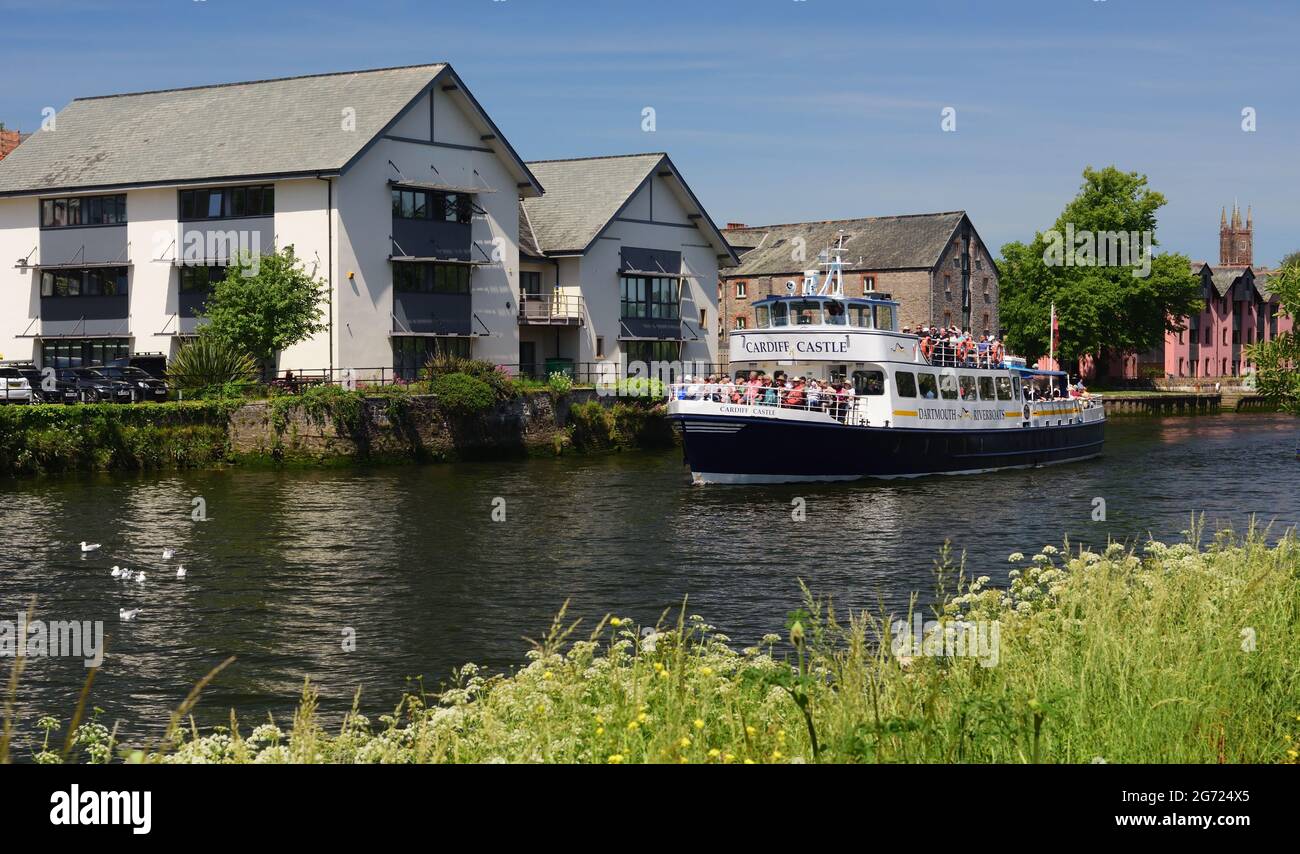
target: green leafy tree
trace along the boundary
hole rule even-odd
[[[1025,356],[1031,363],[1049,352],[1051,305],[1056,304],[1059,332],[1057,357],[1062,365],[1072,365],[1081,355],[1092,354],[1104,363],[1108,350],[1141,352],[1160,345],[1167,331],[1180,331],[1184,318],[1202,309],[1199,279],[1190,273],[1188,257],[1175,253],[1155,253],[1157,212],[1166,202],[1164,195],[1148,188],[1146,176],[1109,166],[1102,169],[1085,168],[1080,192],[1065,208],[1049,231],[1037,233],[1032,243],[1014,242],[1004,245],[1000,262],[1000,315],[1008,350]],[[1122,234],[1130,238],[1124,253],[1105,250],[1102,235]],[[1089,251],[1087,234],[1095,241]],[[1114,264],[1118,257],[1128,263]]]
[[[1256,367],[1256,387],[1261,394],[1274,401],[1285,411],[1300,416],[1300,334],[1294,327],[1290,331],[1280,333],[1271,340],[1249,345],[1245,348],[1246,356]],[[1292,254],[1278,273],[1269,280],[1269,289],[1278,296],[1282,311],[1294,319],[1300,318],[1300,258]]]
[[[202,315],[208,322],[200,328],[200,334],[224,341],[264,363],[270,362],[277,353],[326,329],[321,304],[325,296],[325,282],[311,275],[302,267],[291,245],[274,254],[256,257],[244,256],[228,267],[226,277],[217,283],[207,301]]]

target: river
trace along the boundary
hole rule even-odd
[[[1300,521],[1296,420],[1281,415],[1226,415],[1206,417],[1112,419],[1104,458],[1080,464],[985,475],[852,484],[733,487],[691,487],[677,451],[431,466],[279,471],[236,469],[134,476],[111,475],[0,481],[0,618],[14,621],[35,595],[38,620],[104,620],[108,651],[90,699],[127,740],[155,735],[192,686],[227,655],[237,660],[208,687],[195,714],[202,725],[227,721],[231,706],[251,723],[290,715],[306,675],[320,688],[325,715],[337,719],[360,687],[362,708],[373,715],[391,709],[413,677],[433,688],[465,661],[504,671],[522,663],[528,636],[540,636],[565,600],[587,628],[607,612],[650,623],[682,601],[742,645],[783,627],[785,614],[799,604],[799,579],[843,608],[905,608],[910,595],[933,601],[933,562],[945,541],[966,554],[970,570],[1005,582],[1008,554],[1050,544],[1181,539],[1193,512],[1204,513],[1206,527],[1244,529],[1253,514],[1276,534]],[[80,658],[29,658],[17,695],[26,745],[41,714],[70,718],[86,673]],[[146,570],[144,585],[110,578],[113,563]],[[134,622],[118,622],[120,607],[142,609]],[[102,550],[83,557],[80,540],[102,543]],[[195,499],[202,499],[207,521],[193,521]],[[1097,498],[1105,501],[1105,521],[1093,521]],[[177,560],[161,561],[164,546],[176,548]],[[175,563],[186,565],[187,578],[175,578]]]

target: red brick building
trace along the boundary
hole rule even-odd
[[[7,130],[0,126],[0,161],[14,150],[20,143],[25,136],[16,131]]]
[[[887,294],[900,303],[900,325],[914,328],[920,325],[959,325],[977,335],[998,333],[998,271],[991,255],[964,211],[812,222],[752,227],[731,222],[722,234],[741,257],[740,266],[719,271],[719,348],[721,361],[728,360],[728,340],[731,329],[752,328],[754,321],[749,305],[764,296],[790,293],[790,282],[800,282],[805,271],[818,268],[818,254],[832,246],[843,245],[845,295],[860,296],[867,292]]]

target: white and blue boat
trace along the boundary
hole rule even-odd
[[[818,288],[816,270],[806,273],[801,293],[763,298],[754,303],[755,327],[731,332],[730,387],[696,377],[670,386],[669,416],[681,432],[686,460],[695,483],[745,484],[911,477],[933,474],[965,474],[1075,462],[1098,456],[1103,448],[1105,413],[1099,398],[1053,398],[1067,378],[1064,373],[1034,370],[1012,360],[959,360],[947,351],[925,353],[918,336],[898,331],[898,303],[884,296],[844,297],[840,264],[834,259],[825,283]],[[819,400],[777,389],[758,389],[735,382],[754,375],[852,383],[852,395],[821,395]]]

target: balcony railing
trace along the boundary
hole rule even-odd
[[[578,326],[582,325],[584,316],[583,301],[581,296],[566,294],[560,291],[553,291],[548,294],[538,294],[521,291],[519,299],[519,312],[518,323],[523,324]]]

